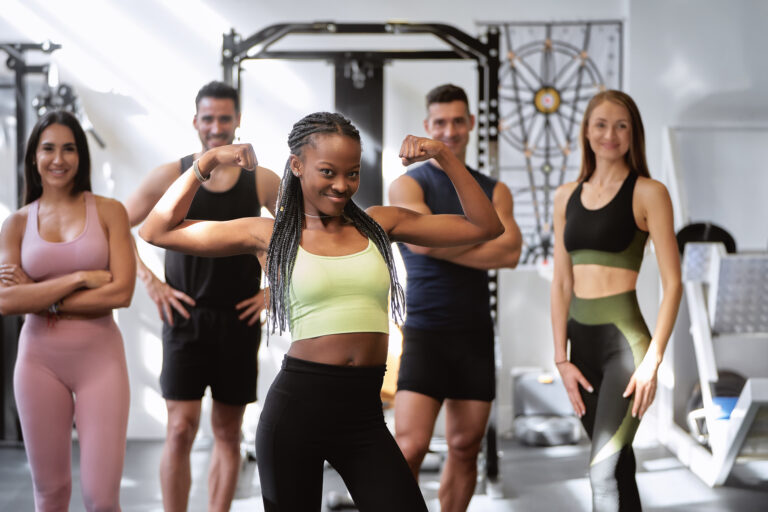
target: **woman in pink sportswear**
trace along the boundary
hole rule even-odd
[[[6,219],[0,233],[0,314],[25,314],[14,374],[14,390],[33,481],[36,511],[68,511],[71,491],[71,431],[74,420],[80,444],[80,469],[83,499],[87,511],[118,511],[120,482],[124,457],[129,404],[129,387],[122,337],[112,317],[112,309],[129,306],[135,281],[135,264],[126,211],[118,201],[90,193],[90,157],[85,134],[74,116],[65,112],[51,112],[42,117],[30,134],[25,157],[25,205]]]

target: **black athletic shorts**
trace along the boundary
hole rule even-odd
[[[240,312],[234,309],[228,310],[194,307],[188,309],[191,318],[185,319],[173,310],[174,326],[163,323],[163,361],[160,382],[163,398],[170,400],[198,400],[203,397],[206,387],[210,386],[213,399],[224,404],[235,405],[244,405],[256,400],[257,368],[257,354],[261,337],[260,325],[248,326],[246,321],[237,319]]]
[[[405,327],[403,331],[403,347],[397,385],[398,390],[414,391],[432,397],[441,402],[445,399],[492,401],[495,397],[495,373],[493,327],[489,325],[470,330],[425,330]]]

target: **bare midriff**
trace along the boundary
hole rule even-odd
[[[614,295],[634,290],[637,282],[638,272],[627,269],[590,264],[573,265],[573,292],[576,297],[590,299]]]
[[[374,366],[386,364],[389,335],[385,333],[369,332],[327,335],[295,341],[290,346],[287,355],[300,359],[326,364],[344,366]]]

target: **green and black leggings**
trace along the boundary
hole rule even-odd
[[[632,399],[622,395],[632,375],[644,357],[651,339],[650,332],[643,320],[634,291],[593,299],[584,299],[572,296],[567,331],[571,344],[570,359],[595,389],[592,394],[581,388],[581,395],[587,410],[581,421],[592,442],[589,473],[592,490],[594,512],[619,511],[623,512],[640,511],[641,507],[635,476],[635,458],[631,445],[639,423],[631,414]]]

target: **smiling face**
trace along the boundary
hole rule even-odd
[[[35,154],[35,165],[40,176],[43,187],[71,187],[78,171],[80,161],[74,135],[70,128],[61,124],[52,124],[42,131]]]
[[[345,135],[330,133],[332,134],[316,134],[311,137],[310,142],[302,147],[300,156],[291,156],[290,170],[300,179],[304,203],[304,212],[310,215],[318,215],[337,216],[341,215],[347,203],[359,187],[360,174],[361,147],[359,142]]]
[[[197,112],[192,123],[198,132],[204,151],[216,147],[230,144],[234,141],[235,131],[240,123],[240,115],[236,110],[234,100],[227,98],[203,97],[198,103]]]
[[[474,127],[475,117],[469,114],[467,104],[459,99],[448,102],[439,102],[431,103],[428,107],[428,115],[424,122],[425,129],[430,138],[443,142],[463,163],[464,161],[470,133]]]
[[[611,101],[605,100],[594,108],[589,118],[586,137],[597,160],[613,161],[619,159],[623,159],[629,150],[632,135],[629,111],[622,105]]]

